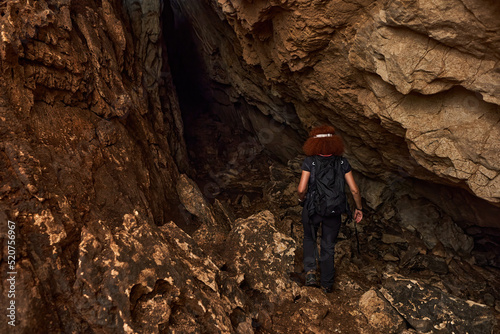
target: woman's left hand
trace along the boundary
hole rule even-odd
[[[363,218],[363,214],[362,210],[356,209],[355,210],[354,215],[354,219],[356,223],[359,223]]]

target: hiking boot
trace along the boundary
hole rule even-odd
[[[326,294],[331,293],[333,291],[333,287],[331,286],[329,287],[322,287],[323,292]]]
[[[316,277],[316,273],[314,272],[310,272],[306,274],[306,278],[305,283],[306,286],[318,286],[317,280]]]

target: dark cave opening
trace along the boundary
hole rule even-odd
[[[181,10],[175,7],[175,3],[168,1],[165,6],[163,23],[164,35],[164,40],[167,46],[168,60],[174,84],[176,88],[184,125],[185,139],[191,163],[195,169],[200,171],[204,168],[202,160],[211,159],[211,163],[227,158],[228,146],[244,140],[257,144],[257,141],[250,141],[246,138],[253,135],[243,128],[241,120],[236,116],[231,117],[231,112],[223,109],[229,108],[237,111],[239,103],[232,103],[228,102],[224,105],[220,103],[220,99],[229,100],[224,91],[223,87],[218,89],[217,84],[210,81],[200,50],[200,46],[191,22],[183,14]],[[216,93],[219,97],[215,98]]]
[[[260,142],[258,136],[245,125],[245,116],[254,108],[243,100],[231,101],[225,90],[230,88],[210,80],[200,49],[200,44],[192,25],[175,3],[166,1],[163,11],[163,40],[166,46],[168,63],[177,95],[184,127],[184,135],[190,167],[186,172],[197,184],[207,200],[212,203],[217,199],[235,210],[238,216],[247,216],[255,213],[256,205],[265,210],[267,205],[263,198],[263,189],[269,179],[269,166],[278,162],[265,148]],[[190,235],[203,223],[184,209],[180,207],[181,217],[178,225]],[[243,185],[238,180],[246,179],[250,181]],[[251,208],[250,201],[254,204]]]
[[[168,61],[182,112],[183,119],[187,125],[189,125],[191,120],[197,116],[206,112],[209,99],[207,78],[200,55],[197,51],[197,45],[195,44],[193,36],[195,33],[189,20],[181,15],[180,12],[175,13],[168,0],[164,7],[162,24],[163,26],[163,35],[168,57]],[[185,126],[188,131],[189,126]]]

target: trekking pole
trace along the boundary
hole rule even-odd
[[[355,231],[356,240],[357,248],[358,255],[360,255],[360,249],[359,240],[357,227],[357,223],[358,222],[354,221]]]

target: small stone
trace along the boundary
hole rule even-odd
[[[389,220],[394,217],[396,213],[395,212],[395,211],[392,207],[388,209],[383,212],[384,218],[387,220]]]
[[[383,234],[382,237],[382,242],[387,243],[385,244],[402,243],[407,243],[407,240],[399,236],[388,234]]]
[[[399,261],[399,258],[389,253],[386,253],[383,257],[384,260],[387,261]]]
[[[446,258],[447,256],[446,251],[442,243],[440,242],[439,241],[433,249],[432,249],[431,253],[436,256],[443,258]]]
[[[489,293],[485,293],[483,296],[483,297],[485,304],[491,307],[494,307],[495,305],[495,300],[494,296]]]
[[[322,290],[314,287],[310,287],[304,286],[300,288],[300,294],[301,298],[299,299],[299,303],[311,303],[323,305],[326,307],[331,305],[331,303],[327,296],[323,293],[320,291]]]
[[[241,199],[241,206],[244,208],[249,208],[251,206],[251,202],[248,196],[247,195],[243,195]]]
[[[300,311],[305,317],[305,318],[313,320],[314,323],[319,324],[319,323],[326,315],[328,311],[328,307],[324,307],[323,305],[319,304],[306,304],[305,306],[300,309]]]
[[[237,327],[236,332],[238,334],[253,334],[254,332],[253,328],[252,327],[252,322],[250,318],[247,318],[246,321],[240,322]]]

